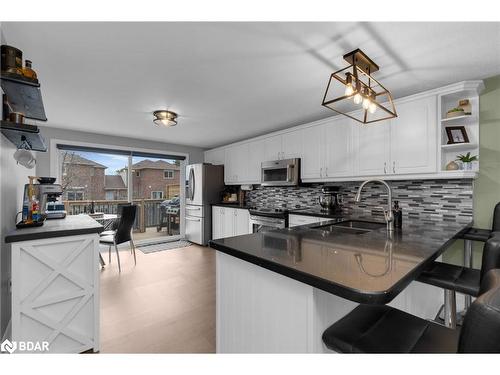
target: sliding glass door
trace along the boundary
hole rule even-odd
[[[132,156],[131,177],[132,200],[139,205],[140,224],[138,233],[134,236],[138,240],[151,240],[177,236],[180,236],[181,210],[181,180],[180,176],[181,168],[181,161],[164,158],[157,158],[149,156]]]
[[[68,215],[89,214],[106,224],[117,216],[119,205],[132,202],[138,206],[137,214],[134,226],[134,238],[137,243],[156,242],[183,237],[184,188],[185,161],[180,157],[131,151],[62,145],[58,147],[59,174],[58,181],[63,187],[62,200]]]

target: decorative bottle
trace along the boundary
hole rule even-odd
[[[399,205],[399,201],[395,199],[394,204],[393,213],[394,223],[394,227],[397,228],[402,228],[402,211]]]

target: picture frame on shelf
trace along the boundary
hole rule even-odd
[[[453,127],[446,127],[446,131],[448,139],[448,143],[447,144],[469,143],[469,139],[467,133],[467,132],[464,126],[455,126]]]

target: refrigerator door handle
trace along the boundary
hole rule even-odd
[[[189,199],[192,201],[194,199],[195,189],[195,183],[194,168],[192,168],[190,169],[189,180],[189,189],[190,195]]]

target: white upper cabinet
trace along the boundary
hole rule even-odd
[[[300,129],[300,134],[302,141],[301,172],[301,179],[317,179],[322,178],[324,152],[323,152],[325,141],[323,125],[319,125],[315,126]]]
[[[223,148],[219,149],[217,149],[209,150],[205,151],[204,156],[204,160],[206,163],[210,163],[216,165],[224,165],[225,161],[225,152]]]
[[[391,161],[390,172],[394,174],[425,173],[437,172],[437,118],[436,114],[437,102],[437,96],[432,96],[416,100],[408,101],[397,105],[397,109],[398,117],[391,120]]]
[[[224,178],[226,184],[233,184],[242,183],[246,182],[247,178],[248,170],[248,143],[244,144],[241,144],[229,147],[225,149],[225,159]]]
[[[260,184],[261,180],[261,164],[263,160],[265,147],[263,140],[257,140],[248,143],[248,158],[247,183]]]
[[[225,164],[225,184],[260,184],[261,162],[293,158],[301,158],[301,179],[305,182],[345,181],[369,178],[405,179],[419,175],[424,178],[449,178],[451,172],[441,170],[451,157],[440,150],[449,148],[442,139],[444,133],[438,111],[443,112],[437,99],[451,91],[453,106],[458,96],[453,90],[467,85],[477,87],[481,81],[469,81],[400,99],[395,102],[398,117],[391,119],[368,124],[361,124],[345,116],[340,115],[270,135],[249,140],[242,144],[230,145],[226,147],[205,152],[205,160],[214,164]],[[479,136],[477,130],[471,133],[476,140]]]
[[[301,158],[302,154],[302,146],[301,131],[293,131],[283,134],[282,139],[282,159]]]
[[[389,174],[390,158],[390,121],[381,121],[370,124],[364,125],[360,123],[353,123],[355,136],[355,152],[356,166],[355,171],[358,176],[379,176]]]
[[[269,161],[293,158],[300,158],[302,154],[302,147],[301,132],[298,130],[265,138],[261,141],[264,143],[264,157],[262,161]]]
[[[354,156],[353,147],[353,133],[355,124],[354,121],[347,117],[337,117],[334,121],[330,121],[324,125],[325,130],[324,139],[321,143],[325,149],[324,156],[324,162],[323,177],[329,178],[333,178],[353,175]]]
[[[281,159],[283,159],[282,154],[282,135],[277,135],[266,138],[263,140],[264,144],[264,161],[271,161]]]

